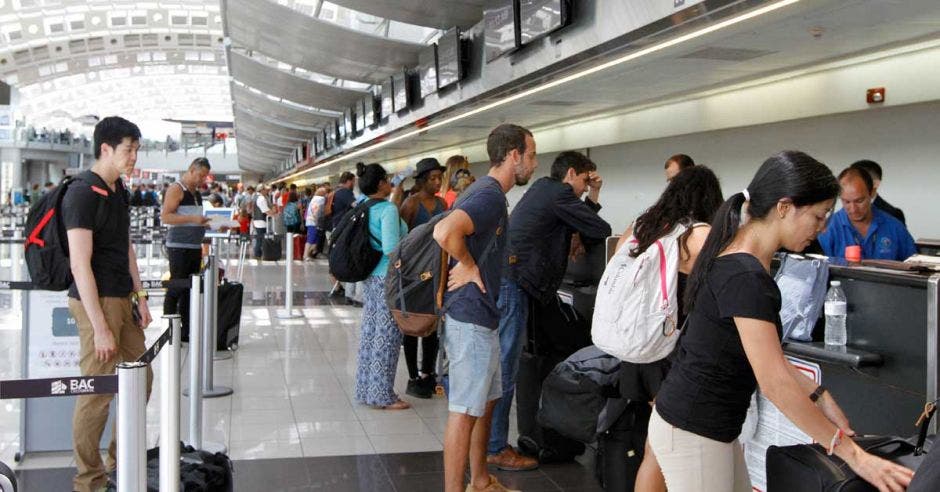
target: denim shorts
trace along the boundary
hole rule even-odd
[[[476,417],[483,417],[488,402],[500,398],[502,392],[499,355],[499,339],[497,330],[455,320],[448,315],[445,320],[444,331],[444,346],[449,362],[449,374],[448,408],[450,412],[466,414]]]

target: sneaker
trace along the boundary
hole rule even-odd
[[[413,379],[409,379],[406,389],[406,394],[419,398],[425,399],[429,399],[433,396],[433,391],[429,389],[423,378],[415,378]]]
[[[487,464],[496,466],[498,469],[506,471],[524,471],[537,469],[539,465],[539,461],[534,458],[519,454],[512,446],[508,446],[500,452],[496,454],[491,454],[487,455]]]
[[[467,485],[466,492],[522,492],[514,489],[509,489],[502,485],[494,475],[490,475],[490,483],[486,487],[482,488],[473,487],[472,483]]]

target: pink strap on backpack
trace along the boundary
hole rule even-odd
[[[664,309],[668,308],[669,304],[666,279],[666,271],[667,267],[666,263],[665,252],[662,244],[658,239],[655,243],[659,249],[660,255],[659,259],[660,277],[660,286]]]

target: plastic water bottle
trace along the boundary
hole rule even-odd
[[[833,280],[826,296],[824,308],[825,316],[825,345],[845,346],[847,340],[846,320],[847,310],[847,304],[846,297],[841,287],[841,282]]]

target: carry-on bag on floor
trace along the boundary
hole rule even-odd
[[[295,234],[293,237],[293,260],[303,260],[304,248],[305,243],[306,239],[306,235],[302,234]]]
[[[598,435],[595,465],[595,475],[600,485],[608,492],[633,492],[637,474],[643,459],[649,419],[651,415],[651,406],[646,402],[635,402],[629,404],[620,416],[609,429]]]
[[[180,443],[180,485],[179,490],[183,492],[233,492],[234,488],[233,468],[232,463],[228,456],[222,453],[212,453],[196,450],[190,446]],[[160,448],[156,447],[147,451],[147,492],[159,492],[159,483],[160,479],[159,462]]]
[[[223,280],[218,289],[218,311],[217,334],[217,350],[232,350],[237,349],[244,292],[244,286],[240,283]]]
[[[279,236],[265,236],[262,241],[262,257],[263,261],[278,261],[282,259],[282,244]]]

